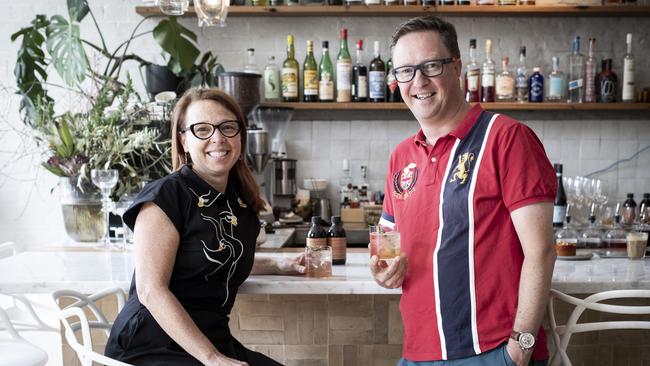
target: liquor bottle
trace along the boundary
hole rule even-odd
[[[567,200],[562,178],[563,168],[563,164],[554,164],[554,168],[556,173],[557,183],[557,191],[554,203],[553,218],[553,226],[556,227],[562,226],[563,221],[567,214]]]
[[[471,0],[457,0],[457,4],[460,5],[471,5]]]
[[[584,89],[585,67],[585,57],[579,52],[580,44],[580,37],[576,36],[573,41],[572,53],[569,57],[568,93],[568,103],[582,103],[584,100]]]
[[[318,91],[319,87],[318,76],[318,68],[313,51],[313,40],[307,40],[307,55],[304,62],[303,67],[303,100],[306,102],[316,102],[318,99]]]
[[[526,65],[526,47],[521,45],[520,49],[519,60],[519,64],[517,68],[516,81],[516,98],[517,102],[523,103],[528,101],[529,86],[528,85],[528,77]]]
[[[608,256],[626,256],[626,242],[627,230],[624,230],[621,224],[620,203],[617,203],[614,218],[614,227],[606,232],[603,241],[603,246],[606,248]]]
[[[260,74],[260,72],[257,63],[256,64],[255,59],[254,52],[255,52],[254,48],[248,48],[247,51],[247,61],[244,65],[243,70],[245,73],[249,73]]]
[[[380,45],[379,41],[374,41],[374,57],[369,66],[369,102],[385,102],[385,88],[386,70],[385,65],[380,56]]]
[[[363,4],[362,0],[345,0],[345,5],[351,6],[352,5],[363,5]]]
[[[281,96],[280,73],[279,69],[275,61],[275,56],[270,56],[265,67],[264,72],[264,96],[267,101],[275,101],[279,100]]]
[[[480,102],[480,67],[476,61],[476,39],[470,39],[469,51],[469,55],[470,61],[466,67],[465,78],[465,96],[467,102]]]
[[[634,58],[632,54],[632,34],[628,33],[626,37],[627,48],[627,52],[624,58],[623,84],[622,87],[622,102],[635,102],[635,63]]]
[[[454,0],[439,0],[439,4],[442,5],[454,5]],[[435,1],[434,0],[420,0],[422,1],[422,5],[426,5],[433,6],[435,5]],[[424,2],[426,1],[426,3]]]
[[[363,40],[358,40],[356,46],[356,62],[353,68],[352,98],[356,102],[367,102],[368,98],[368,71],[363,61]]]
[[[386,65],[387,69],[386,80],[386,90],[387,102],[400,102],[402,101],[398,83],[393,73],[393,64],[392,59],[388,59]]]
[[[495,4],[494,0],[477,0],[476,3],[478,5],[493,5]]]
[[[617,102],[618,79],[616,74],[612,70],[612,59],[603,59],[601,65],[603,70],[598,75],[596,81],[596,90],[598,102],[608,103]]]
[[[387,6],[400,5],[400,1],[398,0],[384,0],[384,5]]]
[[[507,5],[516,5],[517,3],[517,1],[515,0],[498,0],[498,5],[502,5],[500,6]]]
[[[381,0],[365,0],[365,5],[381,5]]]
[[[298,102],[298,91],[299,79],[298,81],[299,64],[295,58],[294,39],[293,34],[289,34],[287,38],[288,45],[287,50],[287,57],[283,63],[281,78],[282,76],[282,99],[286,102]]]
[[[497,75],[496,82],[496,100],[500,102],[510,102],[514,100],[515,88],[515,80],[513,76],[509,70],[509,57],[503,57],[502,62],[502,72]]]
[[[333,67],[329,53],[329,41],[322,41],[322,54],[319,66],[319,100],[322,102],[334,102],[334,85],[333,76],[334,78]]]
[[[494,61],[492,59],[492,39],[487,39],[485,44],[486,52],[486,59],[483,63],[481,73],[481,102],[495,102],[495,69],[496,69]]]
[[[563,226],[563,227],[555,233],[555,241],[557,250],[559,255],[563,254],[566,255],[570,252],[572,256],[575,254],[575,250],[578,245],[578,241],[579,233],[573,229],[571,225],[571,221],[570,210],[567,208]]]
[[[644,193],[643,196],[643,200],[642,200],[639,205],[643,208],[639,211],[639,218],[645,212],[645,216],[646,218],[650,218],[650,193]]]
[[[627,193],[627,198],[623,205],[623,223],[627,225],[633,225],[635,221],[636,217],[636,209],[637,205],[634,199],[634,193]]]
[[[311,226],[307,234],[306,243],[307,246],[312,247],[327,246],[327,234],[326,230],[322,226],[322,220],[320,216],[312,216],[311,221]]]
[[[413,5],[417,5],[417,0],[403,0],[403,4],[406,6]]]
[[[346,263],[346,256],[347,244],[346,233],[342,225],[341,218],[340,216],[332,216],[331,219],[332,224],[327,233],[328,235],[328,244],[332,249],[332,263],[335,265],[341,265]]]
[[[552,57],[552,71],[549,75],[547,84],[548,84],[547,96],[546,100],[550,102],[560,102],[565,100],[564,94],[565,86],[565,82],[564,75],[559,69],[559,57]]]
[[[531,75],[529,79],[529,102],[533,102],[540,103],[544,101],[544,78],[540,71],[540,67],[534,67]]]
[[[346,28],[342,28],[340,32],[340,47],[336,63],[336,93],[337,91],[336,100],[338,102],[350,102],[352,98],[351,97],[352,70],[352,63],[348,48],[348,43],[347,41],[348,33]]]
[[[596,38],[589,38],[589,49],[588,56],[585,63],[585,95],[584,100],[588,103],[592,103],[596,102],[596,87],[595,82],[597,70],[597,63],[594,57],[595,47]]]
[[[588,221],[589,221],[589,225],[587,229],[582,232],[578,240],[578,247],[589,249],[593,252],[594,250],[602,248],[602,235],[596,223],[595,208],[595,204],[592,204]]]

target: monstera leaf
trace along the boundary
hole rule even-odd
[[[89,68],[88,60],[80,36],[79,24],[73,21],[69,22],[60,15],[52,16],[46,32],[47,36],[47,49],[52,58],[52,62],[57,72],[68,85],[74,85],[83,81]]]
[[[160,22],[153,30],[154,37],[164,51],[170,55],[170,59],[168,65],[171,71],[178,75],[184,70],[191,69],[200,52],[196,46],[197,38],[194,33],[177,22],[175,17],[169,17]]]
[[[68,11],[70,19],[78,23],[82,21],[84,17],[88,14],[90,10],[88,4],[86,0],[67,0]]]

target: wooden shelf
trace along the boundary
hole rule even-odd
[[[574,104],[564,103],[481,103],[484,109],[488,110],[507,111],[514,111],[518,110],[525,111],[645,111],[650,110],[650,103],[578,103]],[[389,110],[402,111],[400,110],[408,111],[408,107],[403,103],[313,103],[299,102],[295,103],[275,102],[265,102],[261,106],[272,107],[289,107],[295,110],[306,111],[312,110],[315,111],[385,111]]]
[[[469,16],[473,17],[488,16],[492,17],[497,16],[517,17],[522,16],[565,16],[582,17],[587,16],[616,17],[641,17],[650,16],[650,6],[634,6],[630,5],[610,6],[548,6],[520,5],[502,6],[488,5],[440,6],[436,7],[411,5],[407,6],[385,6],[381,5],[371,6],[362,5],[352,6],[300,5],[294,6],[231,6],[228,13],[228,17],[258,17],[275,16],[290,17],[333,16],[361,17],[379,16],[414,16],[426,13],[434,13],[446,16]],[[136,6],[136,12],[143,16],[163,16],[157,6]],[[194,8],[190,7],[183,17],[196,16]]]

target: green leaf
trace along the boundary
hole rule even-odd
[[[81,22],[86,15],[88,14],[90,9],[86,0],[67,0],[68,12],[71,20],[77,22]]]
[[[178,75],[184,71],[190,69],[194,64],[200,52],[196,45],[197,37],[194,33],[177,22],[175,17],[169,17],[163,20],[154,28],[153,33],[155,39],[164,51],[170,55],[170,59],[168,65],[171,71]]]
[[[66,175],[63,171],[63,170],[58,167],[52,166],[44,162],[41,165],[47,170],[57,176],[61,177],[65,177]]]
[[[89,68],[88,60],[80,38],[80,31],[78,23],[74,22],[69,22],[60,15],[56,15],[51,18],[50,23],[47,28],[47,49],[51,56],[55,68],[66,84],[72,86],[83,81]]]
[[[75,149],[74,141],[68,125],[65,119],[57,124],[57,131],[60,137],[62,143],[65,147],[69,154],[68,156],[70,156],[74,153]]]

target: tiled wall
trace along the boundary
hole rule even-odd
[[[309,112],[297,113],[287,135],[289,155],[300,160],[298,166],[299,185],[305,176],[330,179],[330,194],[334,199],[343,157],[350,159],[353,176],[360,180],[359,165],[368,165],[371,189],[384,189],[383,181],[388,153],[401,139],[417,132],[417,124],[407,111],[384,113],[327,113]],[[648,18],[625,18],[485,17],[479,18],[451,17],[458,29],[461,54],[466,57],[469,37],[478,38],[480,60],[485,38],[490,35],[494,40],[495,60],[507,55],[516,60],[519,44],[528,45],[529,66],[538,65],[548,70],[552,55],[561,55],[561,67],[566,67],[572,36],[597,37],[597,57],[614,57],[614,67],[620,76],[625,33],[634,32],[634,50],[637,62],[637,82],[639,86],[650,86],[650,58],[647,53],[650,30],[647,26]],[[18,103],[6,90],[0,98],[0,241],[14,240],[25,246],[38,246],[65,238],[57,195],[49,193],[57,181],[39,167],[39,156],[24,154],[26,149],[15,130],[21,126],[16,112]],[[229,18],[227,27],[198,29],[194,18],[180,20],[198,33],[200,46],[216,53],[227,69],[233,70],[243,64],[246,48],[255,46],[260,67],[270,55],[283,60],[286,34],[292,31],[296,36],[296,50],[299,61],[304,58],[307,39],[314,39],[318,55],[320,40],[331,40],[333,54],[338,50],[337,39],[339,27],[348,27],[351,41],[362,38],[369,44],[376,39],[386,48],[392,31],[404,18]],[[617,159],[627,157],[650,143],[650,118],[647,112],[596,113],[576,112],[520,112],[510,114],[532,126],[541,138],[552,161],[565,163],[566,175],[585,174],[609,165]],[[29,23],[36,13],[66,14],[66,2],[62,0],[44,1],[0,1],[0,31],[5,37],[0,38],[0,86],[14,85],[13,70],[17,45],[10,42],[8,35]],[[94,11],[109,47],[113,48],[128,37],[134,26],[142,18],[133,11],[139,0],[91,0],[90,5]],[[642,193],[650,190],[650,150],[602,176],[606,182],[609,193],[618,200],[627,192]],[[132,49],[146,60],[161,61],[160,50],[149,35],[132,43]],[[81,27],[83,35],[97,38],[92,22],[88,18]],[[142,81],[134,64],[129,70],[139,86]],[[66,101],[59,104],[61,110],[75,107],[74,103]],[[152,29],[156,20],[147,20],[141,30]]]

